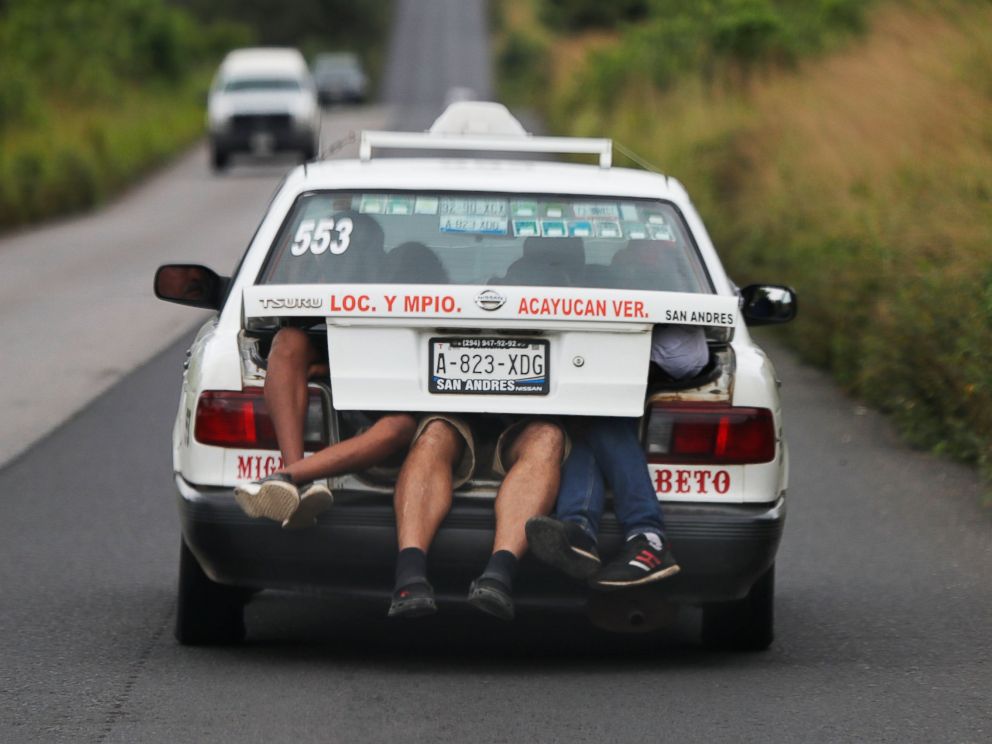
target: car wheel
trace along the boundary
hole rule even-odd
[[[206,575],[183,539],[180,550],[177,616],[175,631],[176,640],[185,645],[217,645],[238,643],[245,638],[244,607],[251,594],[250,590],[222,585],[213,581]]]
[[[710,604],[703,607],[702,642],[706,647],[715,649],[749,651],[765,650],[771,645],[774,635],[774,563],[755,583],[746,597],[736,601]]]
[[[229,152],[218,147],[214,147],[211,151],[211,165],[214,171],[223,171],[227,166],[229,161]]]

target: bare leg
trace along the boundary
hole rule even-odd
[[[309,395],[307,383],[311,368],[316,362],[317,355],[306,333],[300,329],[287,327],[279,330],[274,338],[269,356],[264,389],[264,394],[285,466],[289,466],[303,459],[303,435]]]
[[[510,448],[509,456],[510,468],[501,485],[495,503],[496,528],[493,551],[507,550],[519,558],[527,549],[525,522],[532,517],[547,515],[554,505],[559,485],[564,438],[561,429],[554,424],[544,421],[534,421],[526,426]]]
[[[345,473],[363,470],[376,464],[410,444],[416,428],[416,420],[410,414],[392,414],[381,418],[365,431],[353,437],[329,446],[307,458],[298,460],[281,471],[288,473],[297,484]]]
[[[452,501],[452,476],[454,467],[462,453],[464,442],[459,434],[447,423],[437,420],[431,422],[413,445],[401,469],[395,491],[394,505],[397,523],[398,549],[415,548],[427,551],[443,519],[450,509]]]

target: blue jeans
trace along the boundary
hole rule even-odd
[[[563,466],[556,511],[557,519],[579,523],[595,540],[598,534],[601,519],[605,506],[605,488],[607,483],[613,493],[614,512],[626,537],[645,532],[653,532],[664,537],[664,524],[661,507],[650,479],[642,446],[637,435],[637,420],[633,418],[609,417],[583,418],[573,430],[571,453]]]

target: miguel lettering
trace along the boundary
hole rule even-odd
[[[257,480],[270,475],[283,467],[283,460],[281,456],[253,455],[238,455],[237,480]]]

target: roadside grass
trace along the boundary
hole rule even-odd
[[[979,466],[992,479],[992,8],[983,3],[918,1],[877,5],[865,18],[866,34],[789,64],[747,68],[733,63],[684,73],[663,86],[646,70],[632,64],[607,95],[590,87],[603,48],[622,54],[626,32],[607,44],[599,33],[545,40],[542,71],[549,85],[537,102],[553,132],[611,136],[687,184],[735,280],[792,283],[800,295],[800,319],[780,331],[804,358],[831,371],[847,389],[894,417],[909,442]]]
[[[126,86],[113,102],[87,105],[58,98],[50,102],[44,114],[31,125],[12,128],[1,135],[3,147],[0,157],[0,226],[10,227],[89,208],[163,162],[202,135],[204,127],[204,104],[210,73],[204,71],[177,85]]]
[[[65,0],[43,3],[32,0],[0,0],[0,230],[92,207],[180,151],[203,134],[208,83],[213,70],[226,51],[254,43],[266,45],[299,45],[307,49],[356,48],[364,54],[373,73],[378,71],[393,5],[389,0],[373,3],[338,0],[286,5],[275,17],[265,4],[227,0]]]

